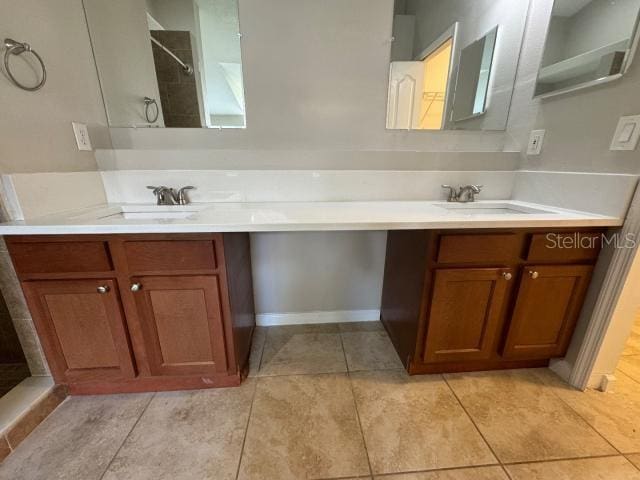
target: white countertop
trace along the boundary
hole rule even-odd
[[[237,203],[216,203],[161,207],[150,205],[112,204],[33,219],[0,224],[0,235],[156,233],[312,231],[365,230],[491,228],[621,226],[624,219],[511,200],[506,201],[480,201],[470,204],[422,201],[291,202]],[[139,218],[149,214],[154,215],[159,211],[188,217],[184,218]],[[478,212],[470,213],[469,208],[481,208]],[[122,211],[129,215],[136,218],[123,218]],[[517,211],[500,210],[506,207]]]

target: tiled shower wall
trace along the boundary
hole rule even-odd
[[[196,80],[195,74],[191,75],[186,75],[181,66],[170,56],[156,44],[152,44],[153,55],[159,89],[162,108],[166,127],[202,127],[198,100]],[[183,61],[195,68],[196,64],[194,60],[190,31],[182,31],[152,30],[151,35],[159,41]]]
[[[45,375],[51,375],[29,311],[20,285],[7,250],[4,240],[0,236],[0,285],[8,310],[11,315],[17,334],[32,375],[36,376]]]

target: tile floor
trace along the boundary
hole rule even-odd
[[[250,378],[237,388],[183,392],[69,398],[22,443],[0,466],[0,479],[68,479],[91,480],[149,479],[276,480],[297,479],[472,480],[640,480],[640,355],[623,357],[615,393],[581,392],[571,389],[546,369],[417,376],[406,375],[380,323],[274,327],[257,330],[252,354]]]

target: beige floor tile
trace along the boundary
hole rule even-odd
[[[627,459],[632,463],[639,469],[640,469],[640,453],[638,454],[634,454],[626,455]]]
[[[402,370],[392,371],[358,372],[350,374],[367,447],[374,474],[406,472],[442,468],[493,464],[496,460],[440,375],[410,377]]]
[[[445,377],[480,430],[502,462],[519,462],[616,454],[617,452],[576,413],[554,394],[552,387],[547,385],[531,370],[512,370],[508,371],[449,374]]]
[[[395,349],[385,330],[381,331],[363,331],[347,332],[341,333],[343,345],[349,371],[373,370],[382,369],[395,369],[402,368],[402,364]]]
[[[182,479],[215,480],[234,480],[236,475],[250,409],[255,389],[256,379],[245,380],[241,387],[178,392],[162,392],[155,396],[104,476],[104,480],[132,479],[141,480],[178,480]]]
[[[640,354],[640,327],[634,326],[626,343],[625,348],[622,355],[636,355]]]
[[[513,480],[640,480],[640,472],[622,456],[609,457],[534,463],[507,466],[506,468]]]
[[[360,332],[381,331],[385,331],[384,327],[381,322],[377,321],[371,321],[369,322],[350,322],[340,323],[338,326],[340,332]]]
[[[617,369],[621,371],[625,374],[640,383],[640,355],[635,356],[625,356],[621,357],[618,364]]]
[[[254,331],[249,361],[249,370],[248,377],[254,377],[258,375],[264,346],[266,338],[267,327],[257,326]]]
[[[630,345],[626,344],[624,349],[621,355],[621,356],[625,356],[640,355],[640,348]]]
[[[509,480],[501,466],[489,466],[487,467],[477,467],[449,470],[443,470],[428,472],[402,474],[392,475],[380,477],[376,477],[375,480]]]
[[[261,376],[346,372],[347,368],[337,324],[324,324],[320,325],[297,325],[273,327],[268,328],[259,375]]]
[[[599,391],[589,390],[584,392],[574,389],[563,382],[547,369],[546,373],[538,372],[546,377],[547,382],[552,385],[554,392],[572,408],[585,420],[617,449],[623,453],[633,453],[640,452],[640,384],[620,372],[613,391],[604,393]]]
[[[153,394],[71,397],[64,402],[21,443],[15,452],[10,455],[0,467],[0,479],[4,480],[99,479],[151,399]]]
[[[347,374],[325,374],[260,378],[258,382],[241,463],[239,479],[276,480],[365,476],[370,473],[361,432],[359,427],[351,388]]]

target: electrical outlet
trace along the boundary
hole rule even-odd
[[[72,126],[77,144],[79,150],[84,151],[91,151],[92,147],[88,131],[86,124],[72,122]]]
[[[531,131],[527,149],[527,155],[540,155],[544,141],[545,134],[545,130],[534,130]]]
[[[640,115],[633,116],[626,116],[620,118],[610,146],[610,150],[618,151],[622,151],[626,150],[631,151],[636,149],[640,139]]]

